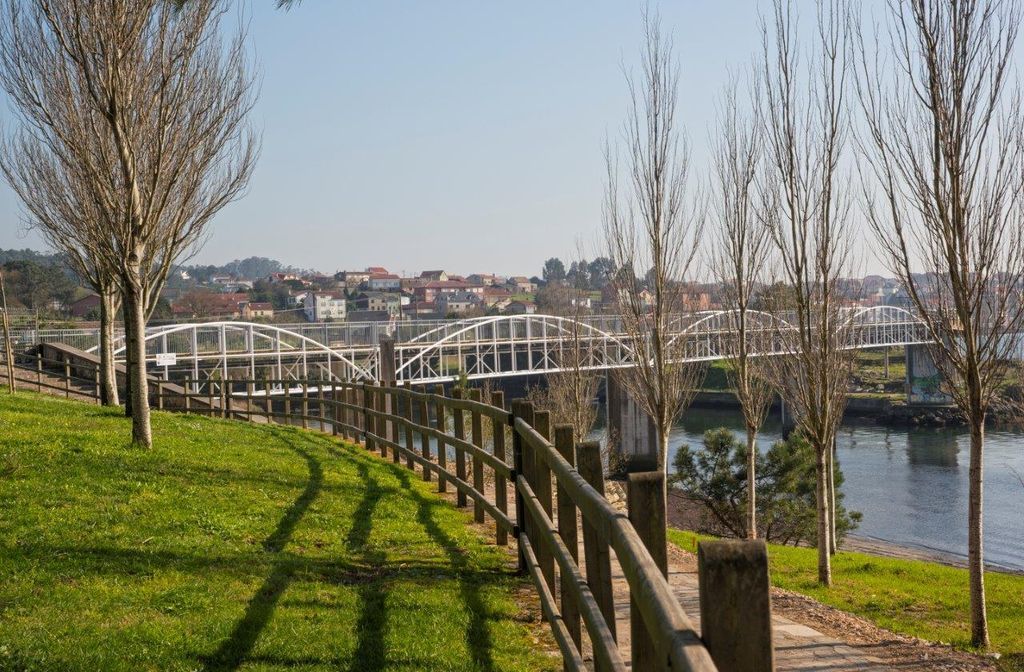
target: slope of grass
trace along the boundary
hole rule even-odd
[[[414,474],[323,436],[288,428],[252,426],[185,415],[154,414],[155,447],[149,452],[128,447],[126,420],[115,411],[29,394],[0,399],[0,670],[320,670],[555,670],[562,666],[536,644],[543,626],[526,623],[514,596],[526,583],[510,574],[508,554],[487,545],[466,525],[467,517],[434,496]]]
[[[933,641],[947,642],[962,648],[969,648],[970,625],[967,570],[924,561],[890,558],[851,552],[839,552],[833,559],[833,587],[824,589],[817,585],[817,549],[769,544],[769,565],[773,585],[809,596],[821,602],[863,617],[887,629]],[[1024,660],[1024,576],[990,572],[986,574],[987,605],[992,649],[1002,653],[1007,662]],[[697,541],[711,538],[691,532],[669,529],[669,539],[682,549],[695,552]]]

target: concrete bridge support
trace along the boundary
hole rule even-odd
[[[912,405],[948,405],[952,403],[952,398],[941,389],[942,377],[935,364],[930,347],[926,345],[907,345],[906,350],[906,382],[907,404]]]
[[[658,461],[659,449],[655,425],[611,371],[606,376],[606,399],[607,421],[609,433],[609,460],[613,473],[658,471]]]

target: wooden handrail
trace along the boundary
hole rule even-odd
[[[580,616],[591,643],[597,669],[618,672],[628,669],[615,638],[614,612],[602,607],[587,579],[594,581],[588,561],[586,578],[566,540],[575,541],[576,512],[604,547],[605,559],[609,545],[615,552],[635,605],[656,647],[655,660],[664,661],[666,669],[710,672],[716,669],[709,653],[627,515],[614,508],[576,469],[563,453],[571,455],[571,434],[556,440],[558,447],[524,417],[481,400],[449,397],[439,393],[413,391],[407,387],[325,381],[228,380],[219,382],[219,391],[194,389],[190,380],[180,392],[155,381],[159,404],[170,398],[184,399],[183,407],[174,409],[253,421],[257,418],[314,426],[322,431],[359,438],[385,455],[389,448],[396,463],[402,455],[408,468],[418,464],[426,477],[435,473],[441,490],[450,482],[462,501],[473,500],[479,522],[485,513],[494,521],[499,544],[510,535],[519,543],[521,567],[535,582],[544,614],[569,670],[586,670],[578,644]],[[468,413],[473,436],[466,438],[463,427],[454,436],[445,430],[445,408],[457,419]],[[494,441],[502,441],[501,450],[486,451],[482,437],[482,417],[494,422]],[[496,494],[492,503],[483,486],[482,467],[492,470]],[[512,484],[517,516],[509,516],[505,488]],[[602,574],[598,585],[610,601],[610,575]],[[505,427],[511,427],[513,453],[505,454]],[[286,387],[280,396],[257,394],[281,383]],[[453,448],[457,458],[453,474],[444,455]],[[551,495],[558,495],[558,525],[551,507]],[[556,584],[561,586],[561,599],[567,622],[555,598]],[[545,414],[537,418],[544,433],[551,431]],[[531,419],[535,416],[529,403],[517,407]],[[244,395],[231,395],[230,387],[245,385]],[[473,459],[472,482],[464,458]],[[560,572],[560,580],[550,571],[552,559]],[[432,426],[430,408],[434,408],[439,426]],[[39,385],[66,390],[70,376],[61,389],[40,380]],[[38,357],[33,372],[41,371],[43,359]],[[551,477],[557,485],[557,493],[550,492]],[[572,535],[558,528],[573,525]],[[83,368],[85,364],[74,364],[67,371]]]

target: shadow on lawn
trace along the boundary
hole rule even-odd
[[[387,465],[401,482],[402,486],[417,503],[417,518],[428,534],[446,553],[459,578],[461,598],[469,614],[470,621],[467,626],[466,638],[474,663],[474,669],[487,671],[494,670],[494,662],[491,653],[493,645],[488,624],[488,609],[480,593],[480,578],[477,572],[466,572],[466,555],[461,547],[438,524],[434,518],[434,508],[448,505],[439,499],[426,496],[417,489],[411,486],[409,472],[394,464]]]
[[[324,564],[287,554],[275,561],[273,569],[250,601],[245,613],[228,638],[211,656],[202,659],[207,671],[237,669],[243,662],[263,660],[261,656],[251,654],[261,631],[265,628],[286,589],[299,573],[311,570],[326,578],[333,574],[333,578],[357,587],[360,602],[356,646],[351,658],[351,669],[372,672],[383,669],[388,661],[385,643],[387,628],[387,586],[391,575],[421,571],[422,567],[406,563],[400,568],[387,567],[385,554],[369,545],[373,524],[373,515],[379,501],[387,491],[371,474],[365,459],[328,447],[331,456],[352,461],[357,470],[364,489],[345,542],[358,568],[339,563]],[[468,568],[465,552],[434,518],[435,508],[447,506],[443,501],[426,496],[411,485],[410,474],[399,466],[384,463],[417,506],[417,519],[431,539],[446,552],[452,574],[459,581],[460,596],[470,617],[465,635],[476,670],[494,671],[488,609],[480,593],[480,585],[493,575]],[[309,479],[303,492],[288,509],[275,530],[262,544],[268,553],[282,553],[299,521],[322,490],[323,469],[319,461],[306,450],[282,436],[290,448],[307,460]]]
[[[244,662],[251,659],[250,655],[260,634],[269,621],[284,592],[299,573],[311,570],[344,582],[357,584],[360,601],[360,615],[357,626],[358,640],[352,659],[358,669],[372,672],[383,668],[386,661],[384,642],[386,627],[386,584],[377,577],[345,571],[345,565],[317,567],[318,563],[294,556],[284,556],[276,562],[273,569],[250,601],[245,613],[229,636],[214,654],[205,659],[205,670],[235,670]],[[352,526],[346,538],[346,545],[360,565],[380,568],[385,557],[383,553],[370,551],[367,547],[372,529],[373,512],[385,491],[371,474],[365,463],[356,461],[355,465],[365,489],[353,516]],[[323,469],[321,463],[308,452],[282,436],[287,445],[306,460],[310,477],[303,492],[288,509],[275,530],[263,543],[263,549],[269,553],[281,553],[291,538],[298,523],[323,488]],[[349,457],[329,448],[335,457]]]
[[[250,601],[243,616],[235,626],[231,634],[212,655],[205,659],[204,670],[236,670],[252,650],[261,631],[265,628],[280,598],[294,577],[297,570],[305,563],[299,558],[283,557],[275,561],[273,569]],[[302,517],[319,494],[323,481],[323,469],[321,463],[306,450],[283,435],[279,437],[291,449],[306,460],[309,478],[303,491],[287,510],[275,529],[263,542],[263,549],[269,553],[280,553],[288,542]]]

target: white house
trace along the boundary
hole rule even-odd
[[[308,292],[303,301],[304,312],[307,320],[313,322],[320,322],[330,320],[344,320],[347,315],[347,302],[342,293],[328,292]]]
[[[368,288],[372,291],[386,291],[399,290],[401,287],[401,279],[398,275],[392,274],[377,274],[370,277],[367,282]]]

